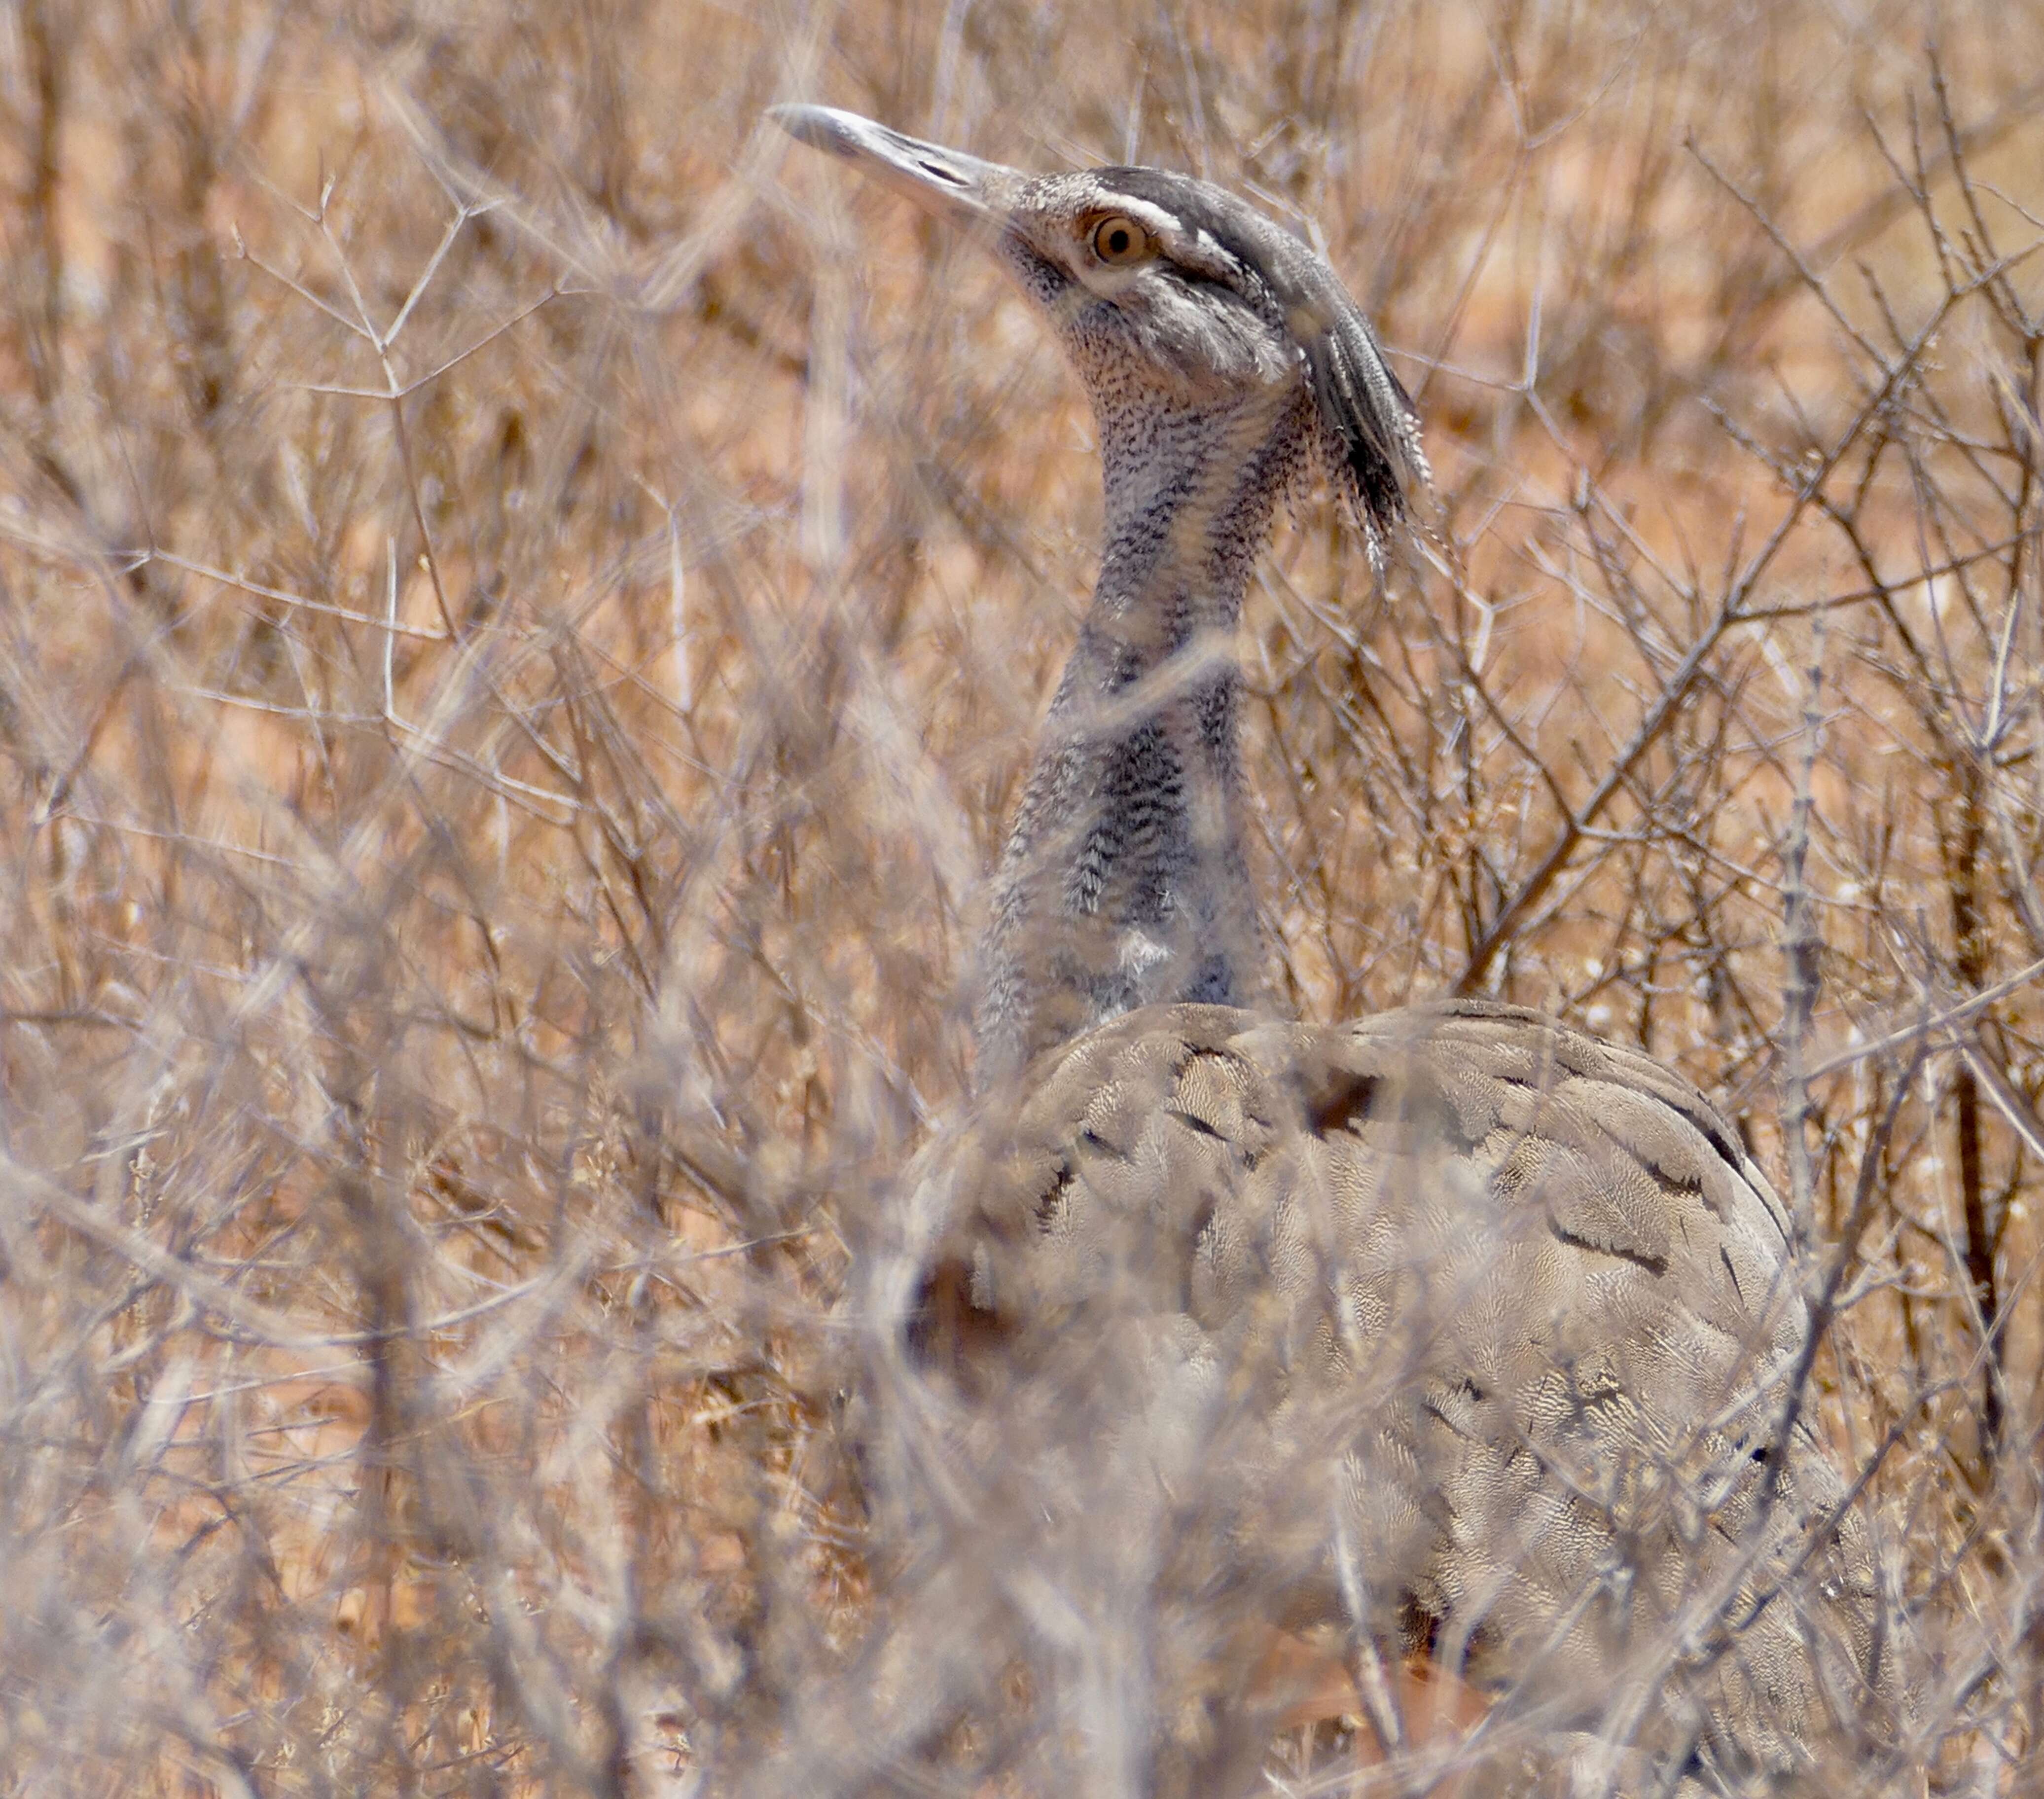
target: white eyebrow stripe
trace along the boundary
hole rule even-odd
[[[1162,218],[1162,225],[1152,228],[1173,261],[1199,276],[1232,283],[1240,267],[1237,259],[1204,225],[1188,226],[1162,209],[1145,205],[1141,215],[1147,224],[1151,217]],[[1132,217],[1138,216],[1133,206],[1129,209]]]
[[[1239,265],[1236,259],[1204,226],[1197,229],[1190,245],[1197,252],[1200,263],[1217,273],[1232,272]]]
[[[1239,262],[1204,225],[1189,225],[1170,210],[1147,200],[1102,186],[1097,206],[1089,214],[1095,229],[1101,216],[1123,215],[1143,226],[1162,248],[1168,259],[1195,275],[1233,286],[1239,277]],[[1083,263],[1074,270],[1091,284]]]
[[[1107,190],[1103,192],[1100,212],[1124,214],[1143,225],[1151,236],[1165,243],[1182,238],[1183,232],[1170,213],[1151,203]]]

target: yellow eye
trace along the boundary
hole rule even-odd
[[[1112,266],[1126,266],[1141,261],[1150,254],[1148,236],[1141,225],[1124,215],[1108,215],[1093,226],[1089,234],[1090,246],[1101,261]]]

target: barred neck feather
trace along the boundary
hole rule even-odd
[[[1239,687],[1233,639],[1253,559],[1268,537],[1274,504],[1307,442],[1311,415],[1296,394],[1280,391],[1194,412],[1116,406],[1099,399],[1108,529],[1098,586],[1058,688],[996,879],[993,913],[982,954],[978,1028],[982,1086],[1001,1081],[1043,1050],[1120,1013],[1158,1001],[1255,1005],[1265,996],[1266,951],[1258,924],[1245,848],[1246,802],[1238,743]]]

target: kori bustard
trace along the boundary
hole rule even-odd
[[[868,1420],[876,1508],[947,1551],[921,1555],[920,1627],[950,1646],[915,1678],[931,1728],[973,1709],[986,1767],[1036,1769],[1028,1786],[1128,1793],[1247,1790],[1278,1723],[1312,1713],[1320,1655],[1343,1666],[1359,1745],[1398,1765],[1397,1790],[1566,1791],[1781,1791],[1839,1747],[1882,1675],[1870,1554],[1800,1386],[1811,1326],[1785,1210],[1725,1119],[1681,1078],[1650,1059],[1516,1007],[1452,1001],[1317,1028],[1272,1013],[1247,868],[1233,632],[1278,498],[1315,467],[1345,492],[1377,562],[1429,475],[1413,409],[1356,304],[1321,256],[1239,198],[1198,179],[1138,167],[1031,177],[831,109],[782,106],[780,125],[982,240],[1048,322],[1093,402],[1104,475],[1105,532],[1097,589],[1053,702],[997,873],[978,981],[978,1097],[974,1118],[925,1152],[874,1250],[863,1301],[878,1343]],[[1427,1741],[1412,1700],[1450,1682],[1489,1711]]]

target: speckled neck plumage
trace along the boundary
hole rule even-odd
[[[1096,390],[1107,505],[1099,585],[1053,702],[996,881],[993,913],[982,951],[978,1019],[981,1086],[999,1081],[1041,1051],[1109,1017],[1151,1002],[1184,1000],[1254,1005],[1264,995],[1266,956],[1247,864],[1235,633],[1252,562],[1268,538],[1274,502],[1308,439],[1303,394],[1257,394],[1221,407],[1162,408]]]

